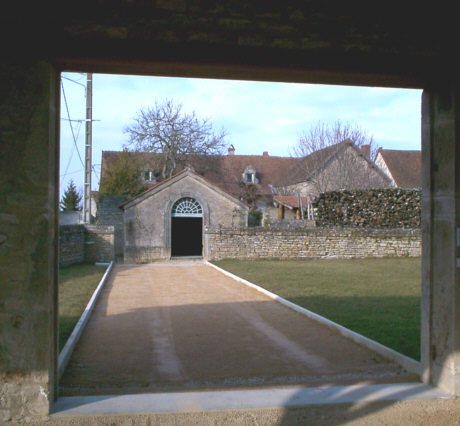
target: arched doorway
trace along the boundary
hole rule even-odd
[[[202,232],[203,210],[198,201],[190,197],[183,197],[175,202],[172,209],[171,218],[171,257],[190,256],[202,256]]]

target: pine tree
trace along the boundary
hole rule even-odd
[[[77,190],[73,180],[71,180],[68,185],[66,189],[60,202],[60,207],[61,211],[81,211],[81,206],[82,196]]]

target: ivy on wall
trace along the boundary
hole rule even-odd
[[[334,191],[320,194],[314,202],[315,216],[317,226],[324,227],[336,226],[345,227],[390,228],[419,228],[421,221],[421,191],[396,188],[347,191]]]

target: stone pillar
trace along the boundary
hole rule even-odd
[[[423,380],[460,397],[460,266],[459,262],[460,216],[460,92],[450,86],[424,90],[422,101],[423,200],[422,217],[423,254],[422,269],[422,354]]]
[[[47,63],[15,63],[1,62],[0,67],[0,314],[0,424],[12,419],[23,423],[32,418],[46,417],[55,394],[56,384],[57,322],[57,216],[58,194],[57,182],[58,152],[56,144],[57,134],[58,89],[56,71]]]

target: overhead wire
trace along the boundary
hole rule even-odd
[[[72,148],[66,167],[64,173],[60,175],[61,179],[60,185],[62,185],[62,182],[65,177],[69,174],[68,171],[69,168],[75,151],[75,144]],[[73,120],[78,122],[79,126],[78,126],[76,138],[78,139],[81,128],[81,121],[77,120]]]
[[[70,112],[68,106],[67,100],[65,92],[64,85],[61,78],[61,85],[63,93],[63,97],[69,123],[71,131],[72,137],[73,142],[75,147],[80,161],[83,167],[85,169],[85,165],[80,154],[78,147],[77,142],[72,124],[70,116]]]
[[[68,173],[68,169],[70,165],[73,155],[73,153],[76,149],[81,165],[83,166],[83,170],[85,169],[85,165],[82,159],[80,152],[78,148],[77,139],[81,129],[81,123],[85,120],[72,120],[70,117],[70,113],[64,86],[62,79],[66,79],[73,82],[84,86],[84,85],[66,77],[62,75],[61,78],[61,84],[63,95],[64,102],[67,114],[67,120],[69,124],[71,130],[73,143],[74,145],[64,173],[61,177],[61,184],[62,186],[62,181],[67,175],[72,174],[77,172]],[[74,129],[71,121],[76,121],[80,124],[77,131],[77,135],[75,135]],[[100,179],[99,173],[92,164],[91,169],[96,176],[99,181]]]

